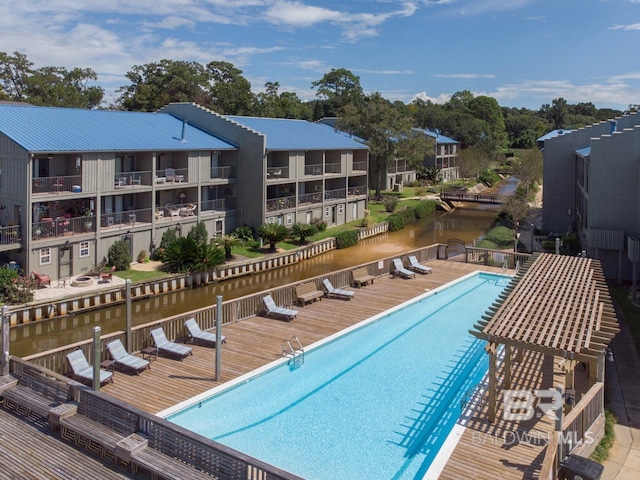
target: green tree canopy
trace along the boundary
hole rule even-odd
[[[340,116],[344,108],[348,105],[360,106],[364,99],[364,94],[361,86],[359,77],[354,74],[350,71],[344,68],[332,69],[319,80],[312,82],[312,88],[317,89],[316,94],[319,98],[324,100],[323,105],[322,116]],[[313,116],[316,120],[316,115]]]
[[[212,98],[213,107],[218,113],[230,115],[251,115],[254,99],[250,82],[242,76],[242,70],[235,67],[230,63],[221,61],[213,61],[207,64],[206,69],[213,84],[210,89],[210,93]]]

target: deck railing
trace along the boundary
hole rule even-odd
[[[346,189],[344,188],[339,188],[341,189],[327,190],[324,192],[324,196],[325,200],[334,200],[345,199],[346,197]]]
[[[101,336],[101,353],[103,359],[107,359],[106,344],[116,338],[121,339],[129,352],[138,352],[144,348],[153,345],[150,333],[153,328],[162,327],[167,337],[171,339],[183,340],[187,338],[187,332],[184,326],[185,319],[194,317],[204,331],[215,328],[217,320],[216,315],[217,306],[213,305],[183,313],[131,328],[131,345],[126,345],[126,332],[120,331]],[[264,312],[263,298],[268,292],[278,305],[294,304],[296,300],[295,288],[299,281],[262,292],[224,301],[222,305],[222,326],[256,316]],[[352,284],[352,269],[365,268],[369,274],[377,277],[389,273],[392,269],[393,258],[398,258],[398,254],[390,257],[311,278],[306,280],[315,283],[317,290],[322,290],[322,280],[327,277],[336,288]],[[93,358],[93,343],[91,338],[83,341],[26,357],[25,359],[59,373],[66,373],[66,355],[72,351],[79,348],[83,350],[87,358]],[[407,252],[401,256],[415,255],[420,263],[443,257],[445,245],[436,244]],[[292,257],[299,258],[299,253],[292,253]]]
[[[465,247],[465,263],[469,263],[500,267],[505,266],[510,269],[515,269],[518,264],[522,266],[532,255],[527,253],[512,252],[500,250],[489,249],[473,247]]]
[[[554,432],[551,440],[546,447],[545,454],[538,478],[546,480],[555,480],[557,477],[559,461],[579,449],[582,456],[589,456],[593,451],[604,434],[604,423],[603,419],[604,405],[604,382],[596,382],[575,406],[564,418],[562,432]]]
[[[101,415],[100,405],[108,405],[107,411],[117,414],[132,416],[136,419],[135,431],[150,439],[147,447],[180,460],[211,476],[223,480],[235,480],[239,478],[247,480],[303,480],[298,476],[290,473],[200,435],[146,411],[103,393],[92,391],[82,384],[48,369],[12,356],[9,360],[9,369],[11,374],[19,378],[26,368],[35,369],[47,376],[69,385],[69,399],[80,403],[85,396],[93,396],[95,401],[86,403],[97,410],[84,413],[98,423]],[[90,438],[90,433],[85,434]]]
[[[12,226],[0,227],[0,245],[9,245],[21,242],[21,230],[19,225],[14,225]]]
[[[81,175],[74,175],[72,176],[64,176],[42,177],[32,179],[32,194],[55,193],[68,192],[81,193],[82,177]]]
[[[352,171],[366,171],[367,169],[367,161],[355,161],[353,162]]]
[[[236,168],[231,166],[219,166],[217,167],[212,167],[210,171],[210,179],[228,179],[236,177]]]
[[[95,232],[96,227],[94,214],[89,216],[71,217],[41,218],[39,222],[32,223],[32,240],[40,240],[52,237],[59,237],[64,236],[90,233]]]

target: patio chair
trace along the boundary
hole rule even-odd
[[[273,316],[279,318],[283,318],[289,321],[293,320],[299,312],[295,310],[283,307],[278,307],[275,303],[271,295],[266,295],[268,296],[263,297],[263,302],[266,308],[265,316]]]
[[[195,341],[203,344],[207,344],[216,347],[216,335],[212,333],[201,330],[199,325],[196,320],[192,317],[185,321],[185,326],[187,329],[190,339],[192,343]],[[221,335],[221,343],[226,343],[226,336]]]
[[[394,276],[400,276],[404,278],[415,278],[415,273],[405,268],[402,263],[401,259],[393,259],[393,264],[394,268],[393,272],[392,272]]]
[[[177,357],[181,360],[187,356],[192,355],[192,348],[184,345],[169,341],[166,336],[162,328],[152,329],[150,333],[153,339],[155,345],[159,353],[168,355],[169,356]]]
[[[107,344],[107,349],[113,360],[118,367],[131,370],[137,375],[142,371],[150,367],[150,363],[149,361],[135,356],[128,353],[122,344],[121,340],[117,339]]]
[[[82,382],[91,384],[93,381],[93,367],[88,362],[82,350],[76,350],[66,355],[66,358],[71,370],[70,376]],[[101,385],[109,382],[113,382],[113,373],[101,368],[99,375]]]
[[[326,296],[329,298],[338,298],[348,300],[354,299],[355,292],[338,288],[334,288],[329,279],[327,278],[322,281],[324,287],[326,291]]]
[[[108,272],[101,273],[100,276],[100,283],[107,283],[107,282],[111,283],[113,274],[115,272],[116,268],[115,266],[112,266]]]
[[[44,274],[39,274],[35,272],[32,272],[32,274],[36,280],[37,288],[43,288],[41,287],[51,286],[51,281],[50,277]]]
[[[430,267],[425,266],[419,263],[416,257],[417,256],[410,256],[408,257],[409,261],[409,265],[407,268],[417,273],[426,274],[432,273],[432,268]]]
[[[166,168],[165,171],[166,180],[169,182],[180,182],[184,181],[184,175],[180,174],[177,174],[175,169],[173,168]]]

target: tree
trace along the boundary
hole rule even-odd
[[[265,92],[259,93],[256,97],[255,114],[259,116],[274,118],[282,118],[303,119],[310,120],[312,117],[312,110],[309,103],[303,103],[294,92],[287,92],[277,93],[280,86],[279,82],[267,82],[265,85]]]
[[[477,147],[471,147],[461,150],[458,156],[460,175],[465,178],[479,179],[480,173],[488,168],[490,164],[490,160],[488,157],[486,152]]]
[[[300,244],[306,244],[306,239],[316,234],[318,230],[316,226],[312,224],[307,223],[297,222],[292,226],[291,231],[291,236],[298,239]]]
[[[257,229],[257,235],[261,238],[269,243],[269,248],[272,252],[276,250],[276,243],[283,241],[289,235],[289,230],[283,225],[276,223],[262,223]]]
[[[213,108],[219,113],[229,115],[248,115],[252,113],[252,106],[254,102],[254,96],[251,90],[251,83],[242,76],[242,70],[235,67],[230,63],[221,61],[214,61],[207,64],[206,69],[213,84],[209,90],[212,98]]]
[[[567,101],[563,98],[557,98],[552,101],[552,105],[547,111],[547,116],[548,120],[552,123],[555,129],[559,129],[564,128],[565,118],[568,112],[567,105]]]
[[[27,101],[27,96],[28,78],[33,74],[33,63],[28,60],[25,54],[17,51],[12,56],[4,52],[0,52],[0,80],[2,84],[3,95],[10,100],[15,101]]]
[[[199,220],[191,229],[187,235],[188,238],[191,238],[198,244],[208,243],[208,234],[205,223]]]
[[[129,246],[124,240],[120,240],[112,244],[108,251],[107,258],[107,265],[111,266],[115,266],[116,270],[120,271],[124,271],[129,268],[132,261]]]
[[[199,243],[192,237],[178,237],[168,245],[164,254],[163,261],[171,273],[184,273],[210,271],[217,266],[224,263],[224,254],[221,249],[209,243]]]
[[[123,110],[154,112],[171,102],[194,102],[207,107],[212,105],[209,89],[211,85],[209,74],[202,65],[196,62],[178,61],[164,59],[158,62],[134,66],[126,75],[132,84],[117,89],[121,94],[116,103]]]
[[[399,146],[402,155],[418,155],[412,145],[413,141],[424,145],[424,139],[422,135],[415,135],[412,129],[412,123],[410,118],[402,116],[390,102],[382,97],[380,93],[374,93],[364,98],[361,107],[351,104],[344,107],[342,117],[338,122],[338,128],[357,135],[365,139],[370,149],[370,163],[377,196],[379,198],[388,168],[395,159]],[[425,150],[422,155],[422,160],[426,154]]]
[[[541,151],[536,148],[524,151],[521,157],[513,166],[513,173],[520,181],[520,185],[524,190],[527,198],[528,198],[532,190],[533,185],[542,179],[543,171],[543,156]]]
[[[212,239],[211,242],[224,250],[225,254],[225,259],[229,260],[233,258],[232,252],[232,248],[236,245],[240,244],[244,241],[242,239],[234,235],[224,235],[220,236],[217,236]]]
[[[319,80],[312,82],[312,87],[317,89],[316,96],[325,100],[322,116],[340,116],[343,108],[349,104],[358,106],[362,103],[364,96],[359,77],[355,75],[350,71],[344,68],[332,69]],[[320,118],[314,115],[314,119]]]

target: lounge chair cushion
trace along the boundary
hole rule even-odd
[[[93,367],[88,362],[82,350],[75,350],[67,355],[66,357],[70,367],[71,367],[73,376],[86,381],[93,381]],[[101,384],[108,381],[112,381],[113,373],[100,368],[100,380]]]
[[[184,323],[192,340],[199,341],[205,343],[211,343],[214,347],[216,344],[216,335],[212,333],[203,331],[200,328],[197,322],[194,318],[190,318]],[[227,338],[223,335],[221,335],[221,343],[225,343]]]
[[[150,333],[159,352],[162,353],[162,352],[181,357],[182,358],[192,354],[192,348],[187,346],[175,343],[168,340],[162,328],[158,328],[150,331]]]
[[[263,301],[266,308],[266,314],[281,317],[287,318],[289,321],[296,317],[299,312],[296,310],[277,306],[271,296],[267,295],[268,296],[263,297]]]
[[[326,290],[328,298],[335,297],[349,299],[354,298],[355,292],[343,289],[335,289],[328,278],[323,280],[323,285]]]
[[[107,344],[107,348],[112,358],[116,363],[117,365],[135,370],[137,374],[140,371],[150,367],[150,364],[148,360],[137,357],[128,353],[119,339],[117,339]]]

